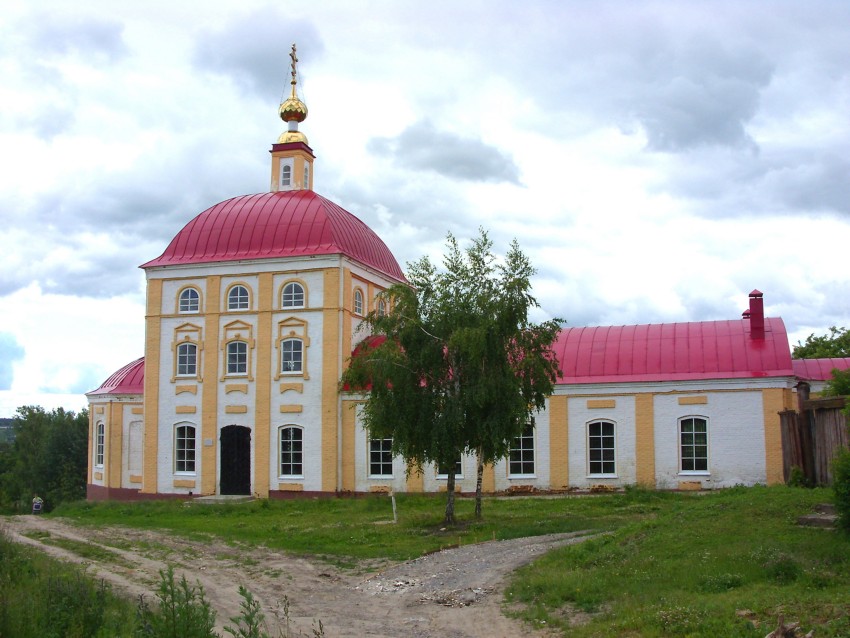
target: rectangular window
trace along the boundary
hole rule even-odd
[[[588,423],[588,470],[590,475],[616,475],[615,450],[615,427],[614,422],[602,421]]]
[[[175,472],[195,472],[195,428],[192,426],[177,426],[175,433]]]
[[[303,470],[302,461],[303,457],[302,444],[302,430],[298,427],[286,427],[280,429],[280,476],[302,476]]]
[[[197,346],[193,343],[180,343],[177,349],[177,374],[181,376],[195,376],[197,373]]]
[[[509,451],[509,475],[533,475],[535,471],[534,460],[534,426],[531,424],[527,424],[521,436],[514,438]]]
[[[462,465],[462,460],[460,457],[455,464],[455,478],[463,478]],[[445,479],[448,475],[448,467],[440,465],[437,470],[437,478],[441,478]]]
[[[369,474],[373,477],[390,477],[393,475],[392,462],[392,438],[384,439],[370,439]]]
[[[281,369],[281,373],[294,372],[302,372],[302,341],[299,339],[288,339],[282,342],[281,349],[282,364]]]
[[[242,375],[247,374],[247,343],[242,341],[235,341],[228,344],[227,349],[227,374]]]
[[[681,419],[680,428],[681,471],[686,472],[692,471],[699,472],[708,472],[708,464],[707,419],[694,417]]]
[[[105,427],[103,423],[97,423],[96,440],[95,465],[102,467],[104,464],[105,438]]]

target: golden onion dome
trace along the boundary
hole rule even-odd
[[[277,141],[278,144],[283,144],[297,142],[308,144],[307,137],[301,132],[296,130],[294,131],[284,131],[279,137]]]
[[[292,95],[280,104],[279,111],[280,118],[285,122],[295,121],[300,123],[306,119],[308,111],[306,104],[299,99],[295,93],[295,88],[293,84]]]

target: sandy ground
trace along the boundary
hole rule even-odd
[[[55,557],[87,565],[90,574],[133,596],[143,595],[152,600],[162,570],[173,565],[176,576],[185,575],[191,584],[199,581],[216,613],[219,632],[240,610],[239,584],[244,585],[262,603],[270,636],[301,636],[407,638],[506,638],[547,635],[502,614],[503,589],[509,573],[551,549],[588,538],[580,534],[562,534],[484,543],[446,550],[403,563],[364,563],[343,569],[313,557],[298,557],[262,548],[234,546],[218,542],[192,541],[160,532],[120,528],[92,528],[72,525],[65,521],[32,516],[0,518],[0,524],[13,540],[36,547]],[[108,560],[90,560],[49,543],[63,539],[94,543],[112,553]],[[320,620],[325,634],[317,633]]]

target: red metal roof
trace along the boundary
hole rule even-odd
[[[395,258],[380,238],[363,222],[331,201],[308,189],[241,196],[219,203],[196,216],[174,238],[161,256],[144,264],[142,268],[239,260],[338,254],[343,254],[398,281],[404,281],[404,276]]]
[[[126,365],[114,373],[95,390],[86,394],[90,396],[95,395],[111,395],[142,394],[144,383],[144,356]]]
[[[836,369],[843,370],[850,369],[850,358],[821,358],[819,359],[795,359],[792,361],[794,373],[800,380],[815,381],[824,381],[832,379],[832,370]]]
[[[765,339],[751,339],[748,320],[738,320],[602,327],[569,328],[562,330],[553,347],[561,368],[558,384],[672,381],[787,376],[793,375],[789,344],[784,324],[780,318],[765,318]]]

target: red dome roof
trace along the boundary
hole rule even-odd
[[[144,358],[142,357],[126,365],[114,373],[95,390],[88,393],[88,396],[97,395],[113,395],[142,394],[144,383]]]
[[[144,264],[142,268],[227,261],[320,255],[343,254],[398,281],[404,281],[404,276],[397,262],[383,241],[363,222],[331,201],[308,189],[242,196],[224,201],[199,214],[177,234],[161,256]]]

